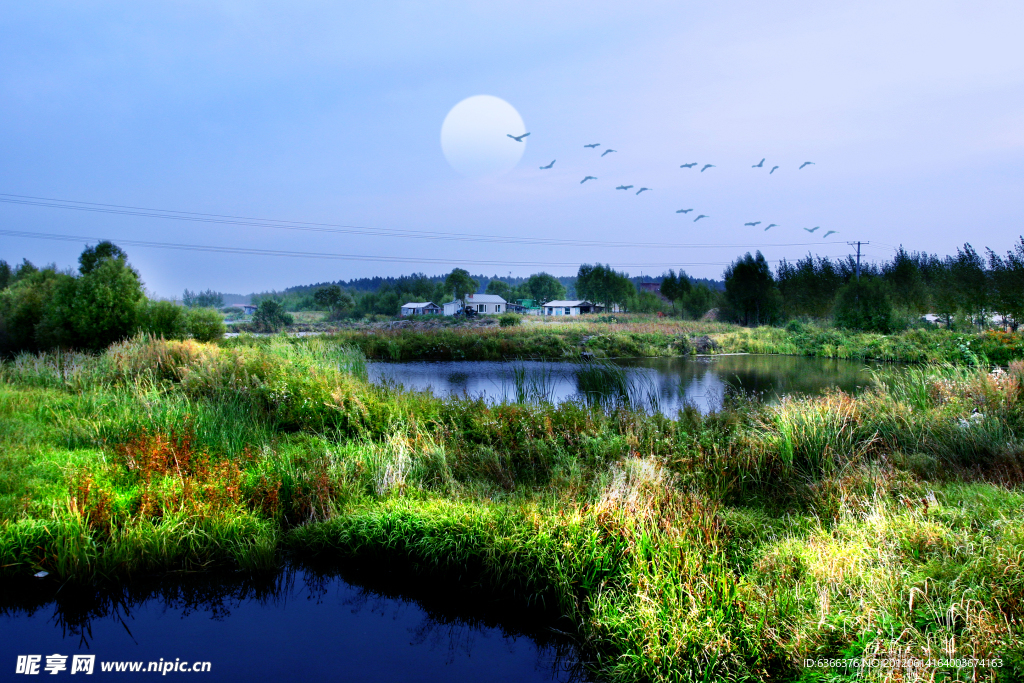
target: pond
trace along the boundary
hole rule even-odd
[[[276,575],[257,577],[242,573],[167,577],[100,589],[63,585],[49,578],[4,582],[0,591],[0,664],[11,674],[20,656],[40,655],[38,670],[43,676],[50,655],[65,655],[63,675],[71,675],[75,656],[92,655],[95,676],[123,680],[152,677],[148,663],[167,664],[171,676],[208,661],[210,673],[199,678],[212,681],[308,680],[313,681],[493,681],[586,681],[571,641],[532,614],[460,591],[456,586],[404,580],[379,569],[344,575],[307,568],[289,568]],[[141,662],[141,673],[107,671],[119,662]]]
[[[401,384],[408,389],[430,390],[436,395],[458,394],[495,400],[535,400],[542,398],[556,403],[571,399],[585,399],[600,395],[630,393],[633,404],[672,415],[687,403],[706,413],[718,409],[729,391],[739,391],[759,396],[770,402],[791,394],[817,395],[833,387],[853,394],[871,384],[873,371],[892,372],[891,367],[857,361],[773,355],[721,355],[689,357],[621,359],[596,363],[536,361],[491,362],[487,361],[368,362],[370,381]]]

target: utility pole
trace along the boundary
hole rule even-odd
[[[860,264],[861,256],[861,244],[867,245],[871,242],[862,242],[858,241],[856,242],[847,242],[851,246],[856,246],[857,250],[856,263],[856,279],[859,283],[859,281],[861,270]]]

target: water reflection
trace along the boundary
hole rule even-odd
[[[873,372],[893,372],[892,367],[855,361],[800,357],[756,355],[730,355],[707,357],[617,359],[611,363],[625,372],[623,379],[595,378],[585,370],[586,364],[543,361],[492,362],[488,361],[439,361],[396,363],[368,363],[371,381],[404,385],[408,389],[429,390],[438,395],[465,395],[493,400],[535,400],[541,396],[553,402],[585,400],[601,391],[594,386],[604,384],[608,395],[622,392],[622,386],[629,385],[634,403],[671,415],[689,403],[705,413],[721,408],[724,398],[731,392],[741,392],[772,401],[791,394],[818,395],[832,388],[855,393],[870,385]]]
[[[241,573],[174,576],[103,587],[77,587],[44,580],[6,581],[0,587],[0,661],[9,663],[23,654],[96,654],[97,662],[108,661],[211,661],[216,680],[263,680],[584,681],[585,677],[574,643],[552,627],[552,616],[488,599],[455,586],[415,580],[384,567],[345,571],[308,566],[289,568],[276,575],[256,576]]]

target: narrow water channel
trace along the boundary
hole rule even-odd
[[[10,674],[15,673],[19,656],[39,655],[38,672],[49,677],[46,665],[55,654],[66,658],[55,675],[71,675],[75,656],[94,655],[93,676],[121,680],[154,679],[149,664],[178,663],[166,676],[213,681],[410,681],[447,683],[465,681],[551,682],[586,681],[572,642],[534,615],[447,587],[389,577],[386,572],[325,573],[306,567],[263,577],[236,574],[171,576],[107,588],[83,588],[46,579],[6,582],[0,589],[0,665]],[[102,670],[123,663],[141,663],[141,672]],[[208,661],[210,673],[181,672],[182,661],[188,667]]]

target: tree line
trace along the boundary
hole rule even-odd
[[[722,314],[724,318],[747,325],[774,324],[793,318],[833,319],[838,326],[889,333],[915,323],[926,313],[934,313],[944,325],[954,329],[984,328],[991,325],[994,316],[999,326],[1016,331],[1024,316],[1024,236],[1004,256],[986,248],[984,256],[967,243],[954,254],[942,257],[922,252],[909,252],[901,246],[890,261],[861,263],[859,279],[856,260],[852,256],[836,260],[808,255],[794,262],[781,260],[774,273],[760,252],[741,256],[726,269]]]

